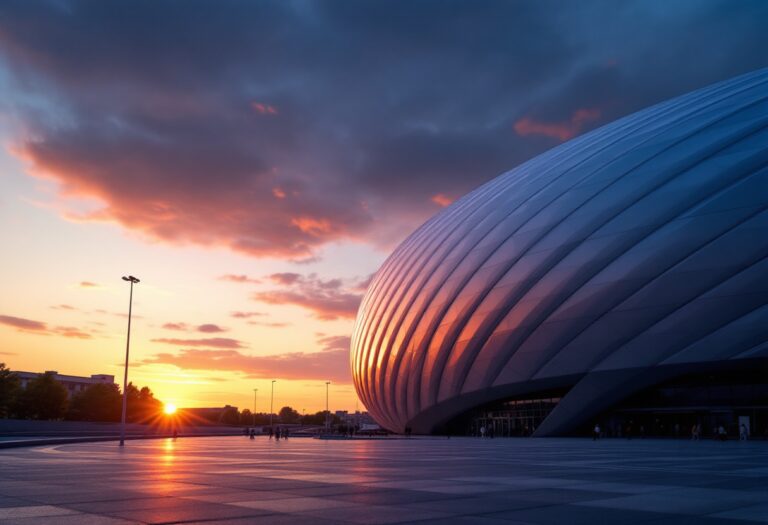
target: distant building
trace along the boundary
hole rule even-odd
[[[90,386],[96,384],[115,384],[114,379],[114,375],[100,374],[94,374],[89,377],[68,375],[59,374],[57,371],[46,371],[45,374],[51,374],[53,378],[64,385],[70,398],[77,393],[85,390]],[[25,388],[30,381],[38,377],[41,373],[19,371],[15,373],[19,379],[21,388]]]

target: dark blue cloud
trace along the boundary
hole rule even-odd
[[[759,1],[577,2],[408,1],[394,2],[61,1],[5,1],[0,7],[0,64],[12,81],[1,107],[21,118],[26,132],[16,144],[35,168],[53,173],[68,193],[99,197],[106,206],[92,218],[114,220],[157,239],[224,246],[259,256],[308,258],[325,243],[346,238],[387,244],[435,211],[434,195],[455,197],[564,139],[656,102],[766,65],[768,3]]]

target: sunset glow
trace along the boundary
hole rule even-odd
[[[177,412],[177,408],[175,404],[170,404],[170,403],[164,405],[163,410],[166,415],[172,415],[176,413]]]

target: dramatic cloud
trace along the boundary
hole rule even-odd
[[[43,322],[34,320],[5,315],[0,315],[0,324],[15,328],[21,332],[43,335],[56,335],[69,338],[88,339],[92,338],[92,334],[75,327],[63,326],[56,326],[52,327]]]
[[[13,147],[34,175],[59,182],[61,207],[82,221],[112,221],[152,239],[229,248],[247,254],[309,261],[328,243],[349,240],[389,247],[443,204],[560,141],[661,100],[766,65],[768,2],[716,0],[659,4],[642,0],[616,2],[500,1],[283,2],[279,0],[259,2],[89,2],[8,0],[2,4],[0,20],[0,75],[4,88],[0,110],[18,124]],[[69,198],[93,198],[100,206],[86,214],[66,206]]]
[[[206,347],[213,348],[227,348],[236,349],[245,348],[246,346],[236,339],[226,338],[212,338],[190,339],[166,338],[159,338],[155,339],[152,339],[152,342],[169,344],[180,346]]]
[[[236,350],[219,350],[185,349],[176,354],[166,353],[159,353],[152,357],[144,360],[141,364],[170,364],[182,369],[199,370],[213,370],[239,372],[250,378],[262,378],[279,377],[287,379],[301,379],[330,380],[336,383],[351,383],[351,377],[349,369],[349,336],[328,336],[317,339],[321,350],[314,352],[290,352],[278,355],[258,356],[248,355]]]
[[[269,279],[284,288],[265,291],[254,292],[251,296],[254,300],[270,304],[287,305],[297,306],[313,312],[314,316],[322,320],[335,320],[341,318],[354,318],[362,296],[359,290],[354,287],[356,283],[347,287],[342,279],[323,280],[312,274],[305,276],[295,273],[279,273],[270,275]]]

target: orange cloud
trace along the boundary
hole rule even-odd
[[[274,187],[276,188],[273,188],[272,192],[275,197],[279,199],[283,199],[287,196],[286,195],[285,191],[278,187]]]
[[[297,217],[292,219],[291,223],[295,226],[298,227],[301,232],[315,236],[319,236],[327,234],[331,232],[333,228],[332,224],[329,220],[323,219],[318,219],[310,217]]]
[[[83,281],[79,283],[79,286],[83,288],[97,288],[101,286],[97,283],[92,282],[88,281]]]
[[[435,203],[442,207],[446,207],[452,203],[453,199],[442,193],[439,193],[433,196],[432,196],[430,200]]]
[[[554,122],[550,123],[540,122],[528,117],[524,117],[514,123],[514,130],[519,136],[541,135],[557,139],[561,141],[569,140],[581,132],[585,125],[600,118],[601,113],[599,109],[577,109],[571,116],[569,120],[562,122]]]

